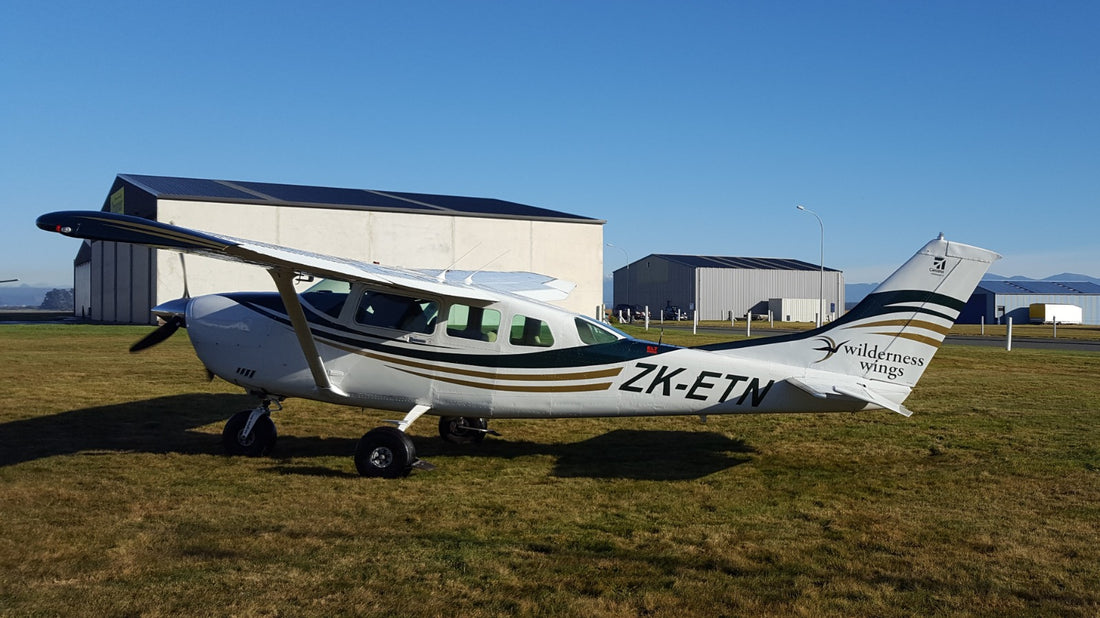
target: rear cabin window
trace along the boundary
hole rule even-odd
[[[521,346],[548,347],[552,345],[554,340],[549,327],[546,323],[540,320],[520,315],[515,315],[511,325],[509,342],[514,345]]]
[[[401,296],[382,292],[366,291],[363,296],[356,312],[355,320],[361,325],[428,334],[433,332],[438,311],[438,304],[434,301]]]
[[[448,314],[446,331],[449,336],[467,339],[492,342],[496,341],[499,333],[501,315],[499,310],[456,304],[451,306]]]
[[[323,279],[301,294],[302,299],[313,308],[334,318],[339,318],[340,314],[350,292],[350,282],[329,279]]]
[[[578,317],[574,319],[578,334],[582,342],[588,345],[592,345],[616,342],[620,337],[610,330],[597,324]]]

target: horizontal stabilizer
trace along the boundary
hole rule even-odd
[[[907,417],[912,416],[912,411],[901,404],[871,390],[866,385],[859,383],[839,384],[818,380],[812,380],[801,378],[789,378],[785,381],[815,397],[824,399],[829,397],[842,396],[895,412]]]

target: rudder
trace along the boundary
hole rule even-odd
[[[839,319],[824,327],[793,335],[707,346],[702,348],[737,356],[743,351],[755,358],[801,366],[807,370],[839,373],[910,388],[916,384],[984,274],[999,255],[989,250],[945,240],[942,236],[928,243],[854,308]]]

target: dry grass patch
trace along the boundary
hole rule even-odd
[[[1092,616],[1100,612],[1100,428],[1100,355],[946,346],[907,404],[917,412],[909,420],[891,413],[714,417],[705,426],[696,419],[599,419],[496,422],[503,435],[470,449],[440,443],[430,418],[411,428],[416,447],[439,469],[394,482],[356,477],[350,455],[360,434],[394,414],[295,400],[275,416],[281,437],[273,458],[233,459],[221,456],[218,434],[225,419],[250,401],[224,382],[209,382],[182,335],[140,356],[124,352],[144,329],[56,326],[0,326],[0,361],[6,372],[0,421],[0,614],[468,615],[819,615],[1032,614]]]

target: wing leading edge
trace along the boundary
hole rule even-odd
[[[435,294],[452,298],[485,302],[499,300],[499,294],[516,294],[539,300],[559,300],[566,297],[574,284],[550,277],[531,273],[420,271],[384,266],[190,229],[142,218],[114,213],[81,211],[60,211],[39,216],[35,224],[41,229],[76,238],[137,244],[262,266],[269,269],[286,270],[324,278],[333,278],[378,285],[409,292]]]

